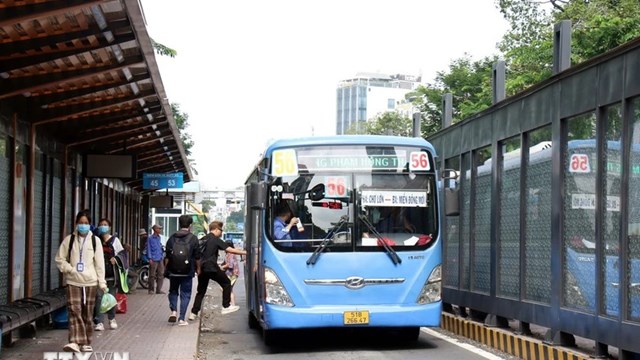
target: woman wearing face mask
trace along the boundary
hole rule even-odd
[[[69,343],[63,347],[64,351],[77,352],[92,352],[91,341],[93,330],[93,317],[97,288],[105,291],[107,287],[105,279],[105,267],[102,248],[99,240],[90,230],[90,215],[85,211],[80,211],[76,216],[75,222],[76,226],[72,234],[65,237],[60,246],[55,258],[58,269],[63,273],[67,285],[66,289],[69,324]]]
[[[95,230],[101,238],[105,267],[105,279],[107,283],[108,290],[115,298],[119,285],[119,276],[118,269],[123,267],[124,262],[123,258],[125,251],[121,241],[115,236],[111,236],[111,221],[105,217],[99,220],[98,226]],[[103,331],[105,328],[103,322],[104,314],[100,313],[98,305],[94,309],[94,331]],[[115,318],[116,308],[114,307],[107,312],[110,330],[117,329],[118,326]],[[96,304],[100,304],[102,300],[103,292],[99,291],[96,297]],[[128,292],[123,290],[120,292]]]

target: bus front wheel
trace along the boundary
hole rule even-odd
[[[248,327],[251,329],[258,329],[260,326],[253,312],[249,311],[248,314]]]
[[[276,344],[277,332],[276,330],[271,330],[263,329],[262,333],[263,339],[264,342],[266,346],[272,346]]]

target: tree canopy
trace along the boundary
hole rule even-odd
[[[453,97],[453,123],[457,122],[490,107],[492,103],[491,81],[493,64],[500,59],[504,59],[506,66],[506,88],[507,96],[511,96],[552,76],[554,25],[563,20],[572,20],[572,65],[580,63],[640,36],[640,1],[633,0],[496,0],[495,4],[509,24],[509,30],[504,35],[498,45],[499,54],[474,60],[471,54],[452,60],[447,69],[436,73],[435,79],[431,82],[419,87],[407,96],[422,114],[421,130],[423,138],[441,129],[442,109],[442,99],[444,94],[451,93]],[[373,131],[380,128],[390,117],[382,118],[378,117],[365,126],[364,130]]]

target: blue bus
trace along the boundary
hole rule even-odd
[[[563,240],[563,283],[562,306],[576,310],[635,320],[640,319],[640,257],[635,244],[640,243],[640,208],[633,202],[640,194],[640,167],[633,166],[628,170],[630,203],[627,221],[621,221],[621,154],[620,141],[606,141],[606,153],[605,171],[599,171],[596,139],[569,140],[563,150],[563,165],[565,170],[563,178],[563,205],[564,213],[562,218]],[[538,224],[551,224],[552,197],[550,189],[552,150],[552,142],[542,142],[530,148],[529,154],[528,173],[536,175],[527,177],[527,204],[533,231],[528,234],[526,260],[519,260],[520,253],[517,249],[503,252],[506,261],[517,263],[526,261],[536,265],[540,271],[530,271],[527,275],[527,287],[538,289],[537,294],[543,299],[551,299],[551,229]],[[501,192],[513,197],[520,193],[520,177],[521,171],[520,150],[504,154]],[[483,184],[486,188],[478,187],[477,192],[490,191],[491,161],[487,161],[477,169],[478,184]],[[620,314],[621,282],[626,288],[625,310]],[[640,147],[634,145],[632,153],[632,164],[637,164],[640,157]],[[619,241],[620,225],[627,223],[627,241]],[[597,216],[602,216],[601,240],[597,240]],[[620,243],[629,248],[627,261],[621,257]],[[596,185],[598,173],[602,178],[602,193],[598,195]],[[508,291],[518,294],[519,281],[510,281],[515,288]],[[489,283],[489,272],[482,274],[481,282]],[[468,181],[471,176],[470,170],[466,170],[465,177]],[[518,274],[500,273],[505,278]],[[602,273],[598,274],[598,262],[601,262]],[[601,286],[601,296],[597,292],[597,282]],[[596,208],[597,202],[601,202],[599,214]],[[488,253],[489,249],[475,250]],[[620,269],[626,282],[621,280]],[[464,207],[469,207],[468,198]],[[545,221],[537,220],[547,216]]]
[[[356,136],[315,137],[274,141],[265,151],[261,159],[246,181],[245,216],[245,247],[248,253],[245,265],[245,279],[249,327],[262,329],[265,343],[270,344],[280,329],[343,327],[372,327],[391,328],[406,340],[417,340],[421,326],[440,326],[442,306],[441,297],[441,260],[442,254],[439,176],[436,170],[434,147],[423,139],[388,136]],[[301,227],[292,226],[285,240],[274,237],[274,226],[284,209],[300,220]]]

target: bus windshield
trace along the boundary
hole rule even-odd
[[[397,251],[426,249],[436,240],[438,229],[436,195],[436,181],[432,156],[424,149],[395,146],[323,146],[276,150],[272,156],[271,172],[275,179],[270,189],[270,239],[281,251],[312,252],[323,242],[330,251],[381,251],[383,241]],[[311,196],[311,190],[324,186],[324,192],[318,196]],[[287,226],[293,217],[298,218],[302,226]]]

